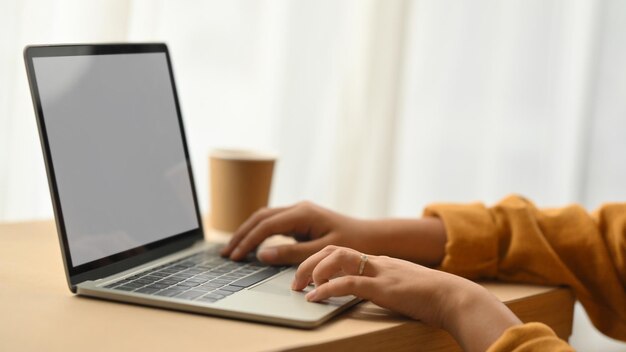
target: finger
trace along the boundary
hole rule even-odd
[[[378,290],[377,279],[371,277],[350,275],[337,278],[332,280],[317,287],[305,296],[308,301],[314,301],[318,302],[331,297],[337,297],[349,295],[353,295],[368,300],[373,300],[377,295]]]
[[[297,290],[302,290],[308,285],[312,278],[312,273],[316,266],[325,258],[330,255],[335,251],[342,247],[331,245],[327,245],[323,249],[312,255],[300,264],[296,272],[292,285],[292,289]]]
[[[249,232],[252,228],[265,219],[288,209],[287,207],[279,207],[275,208],[264,208],[257,211],[244,222],[235,232],[229,243],[221,251],[221,256],[229,256],[232,251]]]
[[[230,258],[234,260],[239,260],[245,257],[249,252],[255,248],[264,240],[271,235],[283,233],[301,233],[309,231],[309,218],[310,214],[303,209],[294,207],[282,212],[279,212],[261,221],[241,239],[231,253]]]
[[[291,265],[298,264],[302,262],[313,254],[319,251],[326,246],[332,241],[331,237],[326,236],[316,240],[286,245],[263,248],[257,254],[258,259],[266,264],[277,265]]]
[[[316,286],[319,286],[327,282],[332,278],[344,275],[357,275],[361,260],[361,254],[353,250],[345,248],[339,248],[318,263],[313,270],[311,276]]]

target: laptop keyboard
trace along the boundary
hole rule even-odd
[[[199,253],[159,266],[104,286],[105,288],[124,291],[129,291],[158,296],[171,297],[188,300],[194,300],[207,303],[212,303],[274,275],[285,269],[287,267],[272,267],[256,262],[234,262],[219,256],[216,250]]]

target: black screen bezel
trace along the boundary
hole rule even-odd
[[[204,238],[202,224],[187,143],[169,52],[166,43],[121,43],[119,44],[83,44],[28,46],[24,49],[24,57],[44,158],[59,240],[69,288],[74,292],[78,283],[88,280],[93,280],[111,275],[134,267],[190,246],[194,243]],[[76,266],[72,262],[66,230],[50,147],[46,130],[46,126],[32,58],[43,57],[130,54],[140,54],[142,53],[165,53],[173,93],[186,162],[188,170],[197,220],[198,228],[182,233],[173,235],[164,239],[130,249],[126,251]]]

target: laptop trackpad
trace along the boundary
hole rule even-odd
[[[303,291],[299,292],[293,291],[291,288],[291,284],[295,276],[296,268],[291,268],[284,271],[265,282],[250,289],[252,291],[261,292],[286,296],[291,296],[295,295],[300,296],[304,301],[304,294],[312,290],[313,286],[307,286]],[[336,297],[332,297],[324,301],[326,304],[341,305],[356,298],[350,295],[348,296]]]
[[[265,282],[250,289],[252,291],[256,291],[287,296],[291,296],[293,291],[291,289],[291,284],[295,276],[296,268],[290,268],[271,278]],[[308,292],[313,288],[307,287],[303,292]]]

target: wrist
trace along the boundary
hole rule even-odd
[[[442,306],[441,327],[452,335],[465,351],[484,351],[490,346],[510,327],[521,324],[520,320],[499,300],[483,287],[473,282],[459,277],[454,277],[459,280],[449,289],[451,293]]]
[[[362,245],[368,247],[369,253],[389,256],[407,260],[424,265],[433,266],[440,265],[445,255],[445,246],[447,238],[443,222],[438,218],[430,217],[411,219],[393,219],[363,220],[361,225],[363,237]]]
[[[353,221],[352,227],[358,235],[348,237],[351,243],[346,243],[346,247],[352,248],[373,255],[390,255],[389,242],[394,240],[394,234],[389,229],[387,222],[389,220],[359,219],[354,218],[350,220]]]

